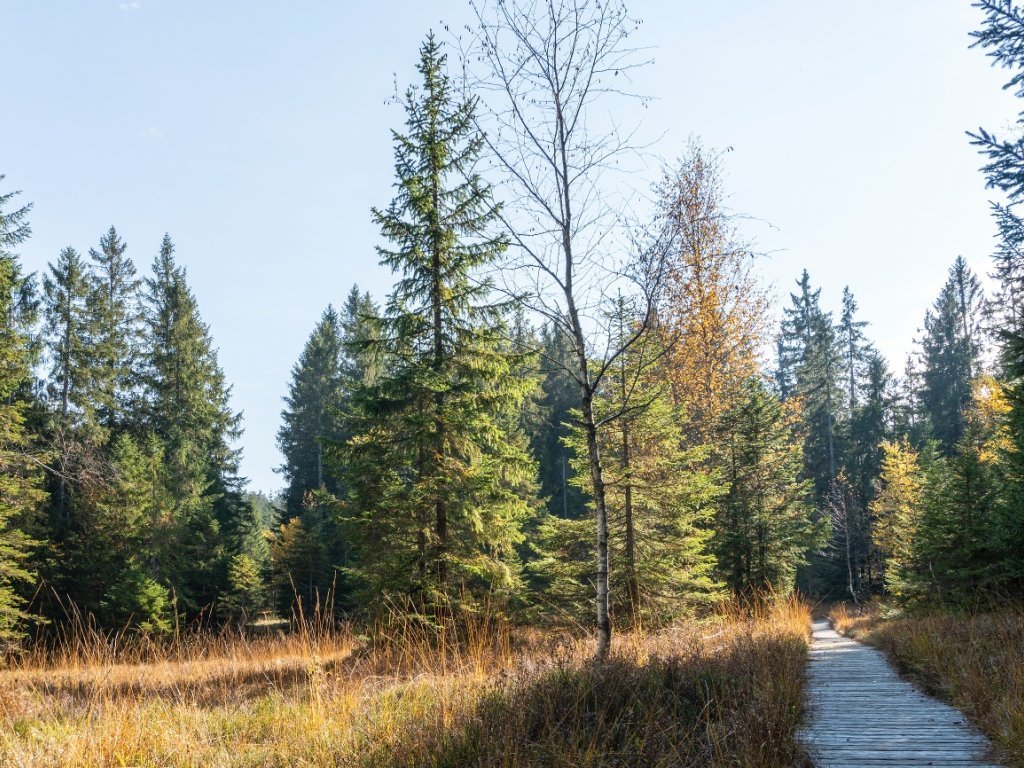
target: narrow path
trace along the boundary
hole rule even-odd
[[[961,712],[924,694],[897,675],[881,652],[835,633],[826,620],[814,621],[808,673],[808,723],[803,733],[803,739],[818,768],[853,768],[929,766],[948,766],[952,768],[999,768],[989,755],[989,741],[970,726]]]

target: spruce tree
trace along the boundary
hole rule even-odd
[[[974,40],[972,47],[981,47],[991,59],[993,65],[1011,71],[1011,76],[1004,88],[1010,90],[1019,98],[1024,98],[1024,10],[1013,0],[977,0],[975,6],[981,9],[985,16],[981,29],[970,33]],[[1024,156],[1020,153],[1021,135],[1024,131],[1024,111],[1016,121],[1017,136],[1003,140],[982,128],[971,135],[973,142],[989,160],[983,168],[989,187],[999,189],[1006,194],[1011,205],[1018,203],[1024,191]],[[996,207],[997,214],[1003,208]]]
[[[406,134],[395,132],[396,196],[387,210],[374,209],[374,218],[391,246],[378,248],[383,262],[401,275],[386,304],[378,346],[387,349],[390,366],[356,398],[357,428],[346,452],[350,501],[347,520],[358,558],[354,571],[371,595],[387,592],[412,595],[417,602],[436,605],[466,589],[469,595],[509,596],[521,588],[515,551],[529,507],[534,471],[522,434],[511,429],[528,386],[510,375],[515,360],[504,341],[500,307],[488,303],[489,285],[478,273],[506,249],[505,236],[496,233],[498,209],[474,167],[484,141],[473,125],[474,100],[458,102],[439,45],[431,34],[422,48],[419,67],[423,88],[406,91]]]
[[[145,323],[143,389],[147,411],[146,428],[156,436],[163,449],[162,482],[171,503],[172,535],[163,538],[153,560],[161,580],[172,587],[184,607],[194,611],[212,604],[227,584],[229,562],[246,540],[244,528],[253,511],[242,499],[238,470],[239,453],[231,445],[240,433],[240,417],[229,406],[230,390],[220,369],[207,326],[202,322],[194,295],[188,286],[185,271],[175,263],[172,239],[165,235],[150,278],[145,279],[144,314]]]
[[[664,384],[665,371],[638,359],[643,354],[665,359],[659,340],[653,333],[648,341],[630,348],[608,375],[595,403],[595,414],[606,424],[601,432],[601,452],[607,485],[610,559],[618,565],[611,574],[611,613],[619,623],[655,623],[668,621],[715,597],[719,587],[713,578],[714,558],[709,549],[714,502],[725,491],[708,467],[709,446],[688,446],[683,436],[689,426],[682,410],[674,405],[671,389]],[[547,556],[533,567],[547,574],[560,609],[587,610],[593,594],[593,566],[596,544],[590,534],[591,520],[547,517],[541,529],[541,546]],[[573,450],[573,483],[585,493],[589,487],[585,438],[576,412],[566,444]],[[629,319],[621,303],[618,309],[620,321]],[[628,324],[620,329],[620,333],[631,332]]]
[[[820,312],[820,289],[815,290],[811,288],[809,273],[805,268],[797,284],[800,292],[796,294],[790,294],[791,306],[784,309],[782,326],[776,340],[777,366],[774,377],[779,397],[784,401],[798,394],[798,371],[811,344],[814,319]]]
[[[47,324],[55,367],[51,379],[51,391],[61,393],[55,399],[54,431],[61,469],[55,498],[58,512],[50,539],[64,555],[56,561],[48,579],[66,598],[107,626],[132,624],[150,629],[167,629],[167,592],[139,564],[146,556],[141,532],[149,518],[151,496],[126,487],[124,477],[146,477],[136,466],[143,459],[135,442],[120,440],[128,426],[137,342],[137,287],[134,266],[124,257],[125,247],[113,227],[100,240],[101,251],[91,250],[89,263],[68,250],[61,257],[47,281]]]
[[[1012,136],[1000,138],[982,128],[972,135],[975,144],[987,159],[984,170],[988,186],[1006,193],[1006,202],[992,205],[1001,237],[995,257],[1004,319],[1000,336],[1005,393],[1009,406],[1006,423],[1007,441],[1000,470],[1004,487],[998,505],[998,546],[1001,552],[999,571],[1009,583],[1019,589],[1024,583],[1024,292],[1024,261],[1020,250],[1024,239],[1024,224],[1018,211],[1024,188],[1024,159],[1020,150],[1024,126],[1023,110],[1018,116]],[[1008,70],[1010,77],[1004,88],[1011,90],[1017,98],[1024,98],[1024,10],[1014,0],[980,0],[975,4],[984,14],[983,26],[971,35],[976,39],[972,45],[984,49],[994,65]]]
[[[1003,391],[1007,402],[1006,426],[1006,440],[1002,453],[999,470],[1003,488],[997,509],[996,545],[1000,554],[1000,571],[1008,583],[1019,587],[1024,585],[1024,336],[1020,333],[1009,333],[1003,347],[1003,365],[1006,375]]]
[[[801,479],[803,464],[802,448],[795,418],[767,388],[759,377],[751,377],[744,385],[743,396],[720,420],[717,447],[728,491],[716,509],[714,547],[721,577],[735,595],[747,595],[770,590],[784,594],[794,589],[797,567],[805,562],[808,550],[822,543],[822,528],[812,520],[811,481]]]
[[[282,468],[288,483],[284,497],[287,523],[278,530],[279,541],[273,551],[273,567],[280,607],[288,609],[293,598],[302,598],[305,611],[329,598],[333,601],[344,597],[345,584],[338,581],[338,568],[347,566],[348,547],[328,498],[345,498],[347,494],[331,451],[347,442],[352,433],[350,411],[353,392],[375,380],[379,364],[370,348],[378,335],[378,310],[370,296],[353,286],[340,315],[329,306],[311,335],[293,371],[278,441],[286,462]]]
[[[381,351],[379,343],[380,333],[380,309],[369,293],[362,293],[355,284],[348,294],[339,317],[342,343],[340,362],[341,382],[346,402],[357,389],[374,381],[387,361],[387,355]]]
[[[538,365],[541,378],[539,406],[543,423],[533,441],[533,451],[539,470],[540,494],[547,501],[548,514],[565,519],[577,519],[586,515],[585,491],[572,481],[576,474],[573,460],[576,454],[565,442],[570,430],[570,414],[578,399],[578,386],[567,372],[570,368],[571,344],[564,332],[555,324],[549,323],[542,326],[540,330]]]
[[[167,632],[172,626],[172,587],[177,586],[171,574],[159,568],[160,562],[177,543],[178,531],[174,517],[176,506],[164,481],[164,450],[155,436],[139,439],[123,432],[112,440],[105,463],[107,476],[83,485],[76,528],[67,545],[73,561],[69,566],[71,594],[80,608],[91,613],[106,627],[137,627],[150,632]]]
[[[912,552],[908,565],[900,570],[905,576],[901,585],[901,596],[907,600],[923,599],[962,605],[1013,584],[1013,577],[1004,560],[1007,538],[1000,514],[1000,498],[1003,492],[1001,466],[1010,443],[1007,416],[1010,406],[997,382],[989,376],[980,376],[974,383],[971,403],[965,414],[964,432],[950,455],[937,451],[938,445],[932,442],[922,451],[923,483],[919,515],[912,530],[902,531],[901,547]]]
[[[109,433],[138,425],[132,412],[138,404],[135,396],[138,382],[136,372],[139,354],[140,319],[138,303],[140,282],[136,277],[135,264],[125,255],[127,247],[113,226],[100,239],[99,250],[89,249],[92,266],[92,284],[88,300],[92,334],[90,354],[91,364],[90,395],[98,424]]]
[[[880,444],[886,437],[890,415],[889,396],[889,376],[884,359],[873,349],[864,332],[868,322],[857,319],[858,306],[848,286],[842,294],[842,310],[836,330],[844,368],[845,407],[841,410],[846,422],[837,424],[839,461],[844,499],[844,530],[834,532],[841,535],[847,582],[852,581],[855,594],[859,596],[868,588],[873,588],[876,583],[871,536],[871,520],[868,510],[881,466]]]
[[[91,280],[87,264],[74,248],[64,248],[43,278],[43,334],[47,359],[50,367],[46,390],[51,418],[49,436],[55,455],[56,472],[53,478],[52,523],[54,540],[60,544],[74,525],[72,509],[75,502],[75,478],[89,473],[85,469],[96,461],[95,449],[99,436],[89,387],[92,379],[90,352],[92,344],[92,324],[87,303],[91,286]]]
[[[848,286],[843,289],[841,318],[837,330],[844,363],[844,377],[848,401],[849,413],[853,413],[857,407],[859,383],[870,353],[870,347],[866,342],[863,330],[868,322],[855,319],[858,306]]]
[[[29,334],[34,321],[35,307],[31,282],[22,275],[14,249],[31,234],[27,219],[31,206],[27,205],[8,210],[18,192],[0,193],[0,648],[16,640],[23,632],[25,593],[34,579],[31,560],[34,543],[31,536],[43,497],[38,461],[25,428],[26,387],[30,379],[33,349]]]
[[[959,256],[950,269],[948,279],[933,306],[926,314],[924,325],[925,334],[921,341],[923,362],[921,403],[928,425],[930,436],[937,440],[944,454],[951,455],[964,430],[965,413],[970,403],[972,380],[980,372],[981,352],[981,326],[984,303],[980,283]]]
[[[307,342],[292,372],[292,379],[282,415],[283,423],[278,433],[278,444],[285,459],[281,469],[287,483],[285,499],[288,516],[297,516],[301,511],[308,492],[321,489],[334,493],[338,491],[336,479],[325,467],[325,440],[338,440],[340,435],[339,412],[344,400],[341,365],[343,351],[339,316],[332,306],[328,306]]]
[[[792,306],[785,309],[781,336],[778,381],[782,382],[779,395],[800,397],[801,413],[805,429],[804,457],[807,474],[813,481],[817,500],[824,505],[841,466],[841,432],[847,417],[843,383],[847,366],[842,346],[830,313],[824,312],[820,306],[820,289],[812,290],[808,273],[805,269],[798,283],[800,293],[791,295]]]
[[[88,306],[91,278],[87,263],[74,248],[67,247],[62,251],[43,279],[45,334],[47,354],[50,364],[48,390],[58,430],[67,433],[78,427],[91,427],[94,423],[89,387],[91,376],[89,351],[92,344],[92,325]]]

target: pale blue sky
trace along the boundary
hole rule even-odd
[[[34,238],[21,249],[28,270],[40,270],[67,244],[86,251],[112,223],[118,227],[140,269],[146,271],[165,231],[171,233],[212,332],[245,424],[243,470],[257,490],[280,487],[275,435],[290,368],[326,303],[340,303],[354,281],[382,299],[392,278],[377,265],[369,207],[388,203],[393,169],[389,131],[404,119],[400,107],[387,103],[396,81],[405,88],[426,30],[467,21],[467,2],[198,2],[194,0],[0,0],[3,118],[0,122],[0,172],[34,204]],[[962,253],[978,272],[988,272],[993,233],[978,158],[964,136],[966,128],[1003,128],[1017,108],[981,52],[965,48],[981,14],[966,0],[864,0],[842,3],[817,0],[633,0],[630,9],[644,20],[636,42],[653,48],[654,64],[636,78],[636,90],[656,98],[641,115],[645,134],[661,137],[655,151],[670,159],[693,133],[713,147],[734,147],[726,157],[731,208],[750,216],[742,230],[770,255],[759,269],[782,296],[805,265],[831,308],[849,283],[878,345],[898,369],[952,259]]]

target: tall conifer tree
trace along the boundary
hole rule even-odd
[[[241,481],[237,473],[239,453],[231,444],[240,434],[240,416],[229,409],[230,390],[220,369],[207,326],[203,322],[183,269],[175,263],[173,241],[165,235],[150,278],[146,278],[144,303],[146,367],[143,376],[148,428],[161,443],[164,455],[162,480],[170,501],[171,535],[164,538],[154,556],[157,572],[171,585],[187,609],[195,610],[212,604],[226,583],[228,563],[243,540],[243,528],[253,512],[241,497]]]
[[[139,280],[132,260],[126,256],[127,247],[113,226],[100,238],[99,249],[90,249],[90,257],[93,267],[89,305],[92,328],[91,361],[91,396],[99,425],[109,433],[134,425],[136,417],[130,413],[138,384],[136,372],[139,353],[140,319],[138,301]]]
[[[374,209],[374,217],[391,246],[379,249],[383,262],[401,275],[383,315],[381,342],[392,364],[359,398],[359,427],[347,450],[348,480],[352,487],[349,519],[359,558],[356,571],[368,589],[410,594],[428,604],[454,596],[465,587],[471,593],[511,594],[520,586],[515,550],[532,493],[533,471],[523,435],[509,430],[509,416],[518,417],[527,384],[509,375],[514,359],[504,342],[500,307],[488,303],[489,286],[478,274],[506,248],[506,239],[498,231],[498,209],[474,166],[484,141],[473,125],[474,101],[457,102],[439,44],[431,34],[422,48],[419,67],[423,87],[406,91],[406,134],[395,132],[396,196],[387,210]]]
[[[841,461],[840,430],[846,416],[846,401],[843,384],[846,366],[842,348],[831,315],[820,308],[820,289],[812,290],[808,273],[805,269],[798,283],[800,293],[791,295],[792,307],[786,309],[781,335],[779,369],[780,395],[800,397],[801,414],[805,428],[804,458],[808,475],[813,481],[817,499],[823,506],[838,475]]]
[[[289,516],[295,516],[301,511],[304,500],[309,492],[321,489],[334,493],[338,491],[336,479],[325,467],[325,441],[339,439],[339,411],[344,399],[341,376],[342,346],[340,319],[333,307],[328,306],[308,340],[298,361],[293,368],[289,392],[285,399],[286,407],[282,414],[283,424],[278,433],[278,443],[284,457],[284,463],[281,468],[287,482],[285,500]]]
[[[330,599],[345,598],[346,584],[337,578],[339,568],[347,566],[348,546],[327,497],[347,498],[341,472],[330,453],[351,438],[352,393],[374,381],[378,367],[371,345],[378,336],[378,309],[370,296],[353,285],[340,314],[329,306],[311,335],[293,371],[278,441],[286,462],[282,468],[288,482],[284,498],[288,520],[281,526],[272,552],[275,583],[282,606],[289,606],[295,596],[303,600],[304,610]]]
[[[937,440],[944,453],[951,455],[964,430],[966,412],[971,400],[972,381],[980,372],[982,350],[981,325],[984,308],[984,299],[978,279],[970,270],[962,257],[958,257],[950,269],[947,281],[932,308],[926,314],[924,324],[925,333],[921,342],[923,363],[921,401],[931,437]]]
[[[771,590],[786,594],[794,588],[797,567],[805,562],[808,550],[822,543],[822,529],[812,521],[811,482],[800,478],[803,467],[802,448],[794,415],[783,406],[758,377],[751,377],[744,385],[743,396],[721,419],[717,445],[729,490],[720,502],[715,521],[714,548],[721,576],[735,594],[741,595]]]
[[[0,193],[0,649],[20,636],[24,619],[25,593],[33,578],[30,560],[33,544],[30,534],[43,498],[40,475],[25,427],[25,394],[33,360],[29,334],[36,313],[31,283],[22,275],[14,249],[31,234],[27,218],[31,205],[13,207],[16,192]]]

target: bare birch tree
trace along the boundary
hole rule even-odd
[[[646,344],[656,320],[658,299],[665,272],[665,250],[658,235],[630,236],[623,224],[625,199],[611,179],[637,151],[632,133],[620,131],[610,111],[613,102],[638,98],[627,93],[630,72],[644,63],[627,40],[637,25],[620,2],[589,0],[470,0],[477,21],[463,50],[468,85],[481,100],[477,113],[498,174],[505,181],[497,188],[507,202],[503,212],[512,243],[506,283],[530,308],[563,331],[573,347],[572,363],[564,368],[579,387],[581,428],[584,433],[595,514],[597,550],[596,577],[597,659],[606,658],[613,636],[609,610],[608,512],[598,436],[602,427],[639,405],[627,398],[619,413],[595,415],[594,400],[603,380],[624,352]],[[627,334],[620,334],[610,327],[608,304],[618,294],[627,296],[636,317]],[[608,106],[608,112],[598,113],[598,105]]]

